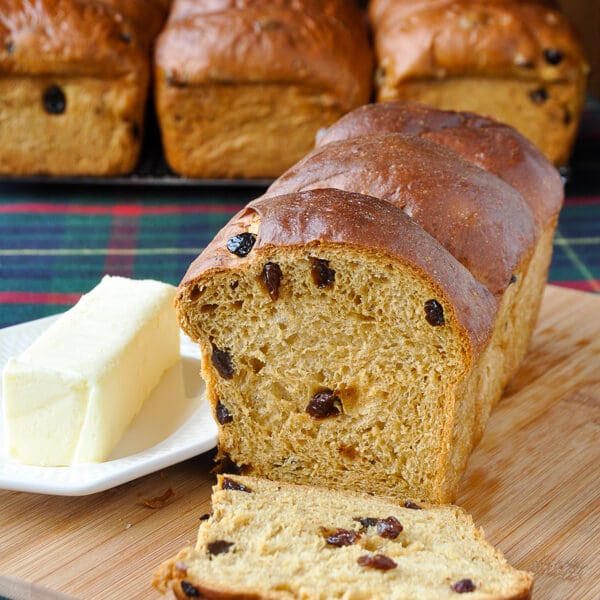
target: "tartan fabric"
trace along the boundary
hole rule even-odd
[[[108,186],[69,187],[65,186],[3,184],[0,188],[0,328],[64,311],[84,293],[94,287],[105,273],[138,278],[151,278],[177,284],[191,261],[229,218],[247,202],[261,193],[262,188],[207,188],[173,187],[115,188]],[[572,179],[567,186],[567,200],[561,213],[555,239],[554,252],[549,278],[552,283],[600,293],[600,104],[591,99],[586,110],[574,158]]]
[[[105,273],[136,278],[151,278],[177,284],[191,261],[230,217],[261,190],[210,190],[146,189],[125,195],[109,187],[84,191],[62,187],[51,191],[52,198],[48,199],[48,190],[23,189],[4,190],[0,200],[0,328],[9,325],[61,312],[77,301],[80,295],[94,287]]]

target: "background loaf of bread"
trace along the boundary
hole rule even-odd
[[[369,6],[377,61],[377,100],[409,100],[423,102],[443,109],[466,110],[490,116],[513,126],[535,143],[553,163],[563,166],[568,160],[576,135],[584,100],[589,68],[578,36],[564,15],[541,2],[508,0],[372,0]]]
[[[372,54],[364,16],[354,3],[346,0],[300,0],[292,3],[281,0],[197,0],[175,0],[168,24],[156,42],[156,103],[167,160],[175,171],[191,177],[275,177],[304,155],[311,148],[316,130],[333,122],[343,114],[369,100],[371,89]]]
[[[108,1],[66,0],[0,0],[0,7],[0,98],[0,173],[12,175],[119,175],[129,173],[137,163],[144,130],[145,109],[149,83],[151,44],[169,9],[167,0],[112,0]]]

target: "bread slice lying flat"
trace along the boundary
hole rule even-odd
[[[220,476],[212,496],[212,514],[201,523],[196,548],[185,548],[174,558],[161,566],[155,575],[154,585],[163,592],[171,589],[177,598],[265,599],[426,600],[439,600],[463,597],[473,600],[523,600],[531,597],[532,575],[509,566],[502,554],[485,542],[482,530],[475,527],[470,516],[457,506],[418,504],[319,488],[272,482],[267,480],[232,475]]]

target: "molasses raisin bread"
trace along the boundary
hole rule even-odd
[[[167,0],[40,0],[34,3],[24,0],[0,0],[0,124],[0,173],[13,175],[115,175],[130,172],[137,162],[142,138],[150,69],[150,50],[153,38],[162,24],[168,8]]]
[[[441,502],[453,499],[474,441],[474,422],[494,374],[488,349],[497,311],[496,298],[460,262],[400,208],[382,200],[332,188],[254,200],[227,224],[191,266],[181,284],[175,304],[182,329],[200,345],[207,395],[219,426],[219,455],[230,470],[232,461],[244,473],[275,479]]]
[[[378,101],[403,100],[419,101],[445,109],[466,110],[491,116],[513,126],[530,139],[557,165],[566,164],[574,142],[583,105],[589,68],[580,41],[564,15],[538,2],[501,0],[371,0],[370,9],[377,63],[376,87]]]
[[[275,177],[300,158],[312,147],[316,130],[370,99],[373,61],[365,17],[351,0],[209,0],[175,0],[168,23],[158,39],[156,50],[156,103],[167,160],[173,169],[185,176],[211,178],[234,177]]]
[[[300,598],[314,600],[351,598],[355,600],[451,600],[464,593],[472,600],[525,600],[531,597],[533,581],[531,574],[511,567],[501,553],[487,543],[481,530],[475,527],[471,517],[458,507],[417,504],[409,500],[399,503],[389,499],[279,483],[239,476],[220,477],[213,490],[211,515],[200,526],[196,548],[186,548],[155,572],[154,584],[162,593],[170,589],[178,599],[201,598],[272,600]]]

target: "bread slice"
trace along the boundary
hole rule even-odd
[[[471,273],[398,207],[379,199],[331,189],[256,200],[231,220],[189,269],[180,286],[176,306],[182,329],[201,346],[202,372],[219,430],[219,457],[231,461],[245,473],[280,480],[443,502],[453,499],[473,444],[472,419],[485,393],[490,369],[486,352],[498,306],[493,296]],[[478,383],[475,393],[470,390],[471,381]]]
[[[485,541],[482,530],[475,527],[471,517],[460,508],[452,505],[434,506],[334,491],[326,489],[276,483],[265,480],[238,476],[220,476],[212,497],[212,513],[200,526],[196,548],[185,549],[155,572],[154,584],[162,593],[171,589],[178,599],[201,598],[270,600],[301,598],[307,600],[343,599],[362,600],[441,600],[458,598],[463,593],[471,600],[524,600],[531,597],[532,574],[512,568],[502,555]]]

